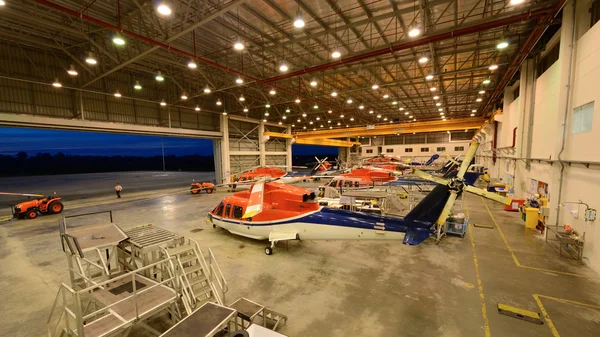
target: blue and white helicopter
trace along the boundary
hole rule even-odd
[[[510,204],[510,199],[467,184],[464,180],[464,176],[479,144],[473,141],[455,177],[447,179],[433,176],[415,169],[416,176],[438,183],[435,188],[403,218],[375,215],[323,207],[317,203],[315,193],[310,190],[277,182],[259,182],[254,184],[250,190],[239,192],[225,198],[207,215],[215,227],[220,227],[234,234],[258,240],[269,240],[270,245],[265,248],[265,253],[271,256],[276,243],[280,241],[295,240],[402,240],[404,244],[416,245],[422,242],[435,232],[436,227],[444,224],[457,198],[466,191],[506,204]]]

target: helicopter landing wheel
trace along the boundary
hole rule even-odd
[[[268,245],[265,249],[265,254],[268,255],[272,255],[273,253],[273,248],[269,246]]]
[[[212,228],[216,228],[217,227],[216,224],[211,225],[214,227]]]

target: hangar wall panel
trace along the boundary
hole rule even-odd
[[[549,184],[550,210],[549,224],[571,225],[581,234],[584,229],[583,207],[569,207],[570,210],[579,211],[576,217],[563,206],[559,206],[559,198],[561,203],[581,200],[589,204],[593,208],[600,209],[600,165],[594,163],[600,162],[600,117],[598,113],[600,98],[597,81],[600,76],[600,46],[597,42],[600,38],[600,24],[589,27],[589,15],[586,2],[578,5],[572,69],[572,80],[568,106],[566,106],[567,90],[569,83],[568,73],[571,18],[571,7],[568,3],[563,10],[563,26],[559,32],[560,42],[559,59],[537,79],[534,98],[525,96],[525,88],[521,82],[519,101],[505,102],[503,123],[517,124],[524,128],[517,133],[516,148],[513,152],[500,154],[508,159],[498,159],[495,165],[489,157],[482,157],[477,160],[495,168],[493,178],[504,178],[508,172],[514,175],[515,197],[526,197],[532,193],[530,186],[532,179]],[[582,261],[600,273],[600,230],[597,219],[592,225],[586,227],[586,239]],[[574,108],[595,101],[591,131],[573,134],[571,128]],[[550,165],[546,163],[530,162],[530,168],[521,160],[509,159],[510,157],[527,158],[550,158],[556,160],[561,150],[563,127],[566,128],[565,149],[560,156],[564,160],[593,162],[589,169],[580,164],[565,165],[563,175],[562,190],[559,196],[561,172],[561,165],[557,163]],[[499,135],[500,143],[508,147],[512,141],[512,128],[504,124]],[[529,125],[530,112],[529,107],[533,100],[534,105],[533,126]],[[532,132],[531,154],[527,153],[528,132]],[[567,125],[562,125],[566,113]],[[485,141],[491,141],[490,132]],[[521,74],[527,72],[522,65]],[[512,123],[515,118],[518,122]]]

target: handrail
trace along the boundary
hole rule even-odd
[[[215,261],[215,266],[217,267],[217,271],[219,272],[220,279],[223,280],[223,283],[219,282],[219,285],[223,288],[223,292],[227,292],[228,288],[227,285],[227,281],[225,281],[225,276],[223,276],[223,271],[222,273],[221,268],[217,262],[217,260],[215,257],[215,256],[210,248],[208,248],[208,252],[209,258],[213,261]]]
[[[185,288],[189,288],[190,291],[192,296],[191,297],[191,304],[195,303],[196,301],[194,292],[188,279],[182,264],[179,258],[180,257],[175,256],[185,282],[184,286],[182,287],[187,296],[189,297],[189,294],[187,294],[187,289]],[[171,257],[171,256],[166,248],[161,247],[161,249],[165,252],[167,257]],[[175,269],[171,260],[170,262],[173,268],[174,271]]]
[[[138,292],[136,292],[132,295],[110,304],[93,312],[82,317],[83,321],[84,320],[97,314],[106,311],[112,307],[125,301],[133,298],[136,305],[137,305],[137,297],[142,294],[154,288],[174,279],[176,278],[174,276],[164,280],[160,282],[145,288]],[[132,277],[132,282],[135,281],[135,277]],[[125,323],[134,320],[134,319],[125,321]],[[139,318],[137,314],[136,312],[136,319]],[[135,283],[133,285],[135,288]]]
[[[91,286],[78,291],[79,293],[88,292],[95,289],[96,288],[113,282],[117,280],[125,278],[129,276],[133,273],[137,273],[144,270],[149,269],[153,267],[162,263],[165,263],[167,259],[168,260],[174,259],[177,257],[169,257],[169,258],[158,261],[130,272],[124,274],[102,282],[97,284],[98,285]]]

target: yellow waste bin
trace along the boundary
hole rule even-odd
[[[537,225],[538,221],[538,218],[539,208],[525,208],[526,220],[526,228],[535,229]]]

